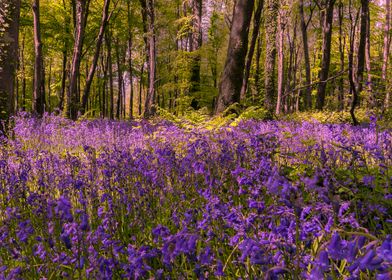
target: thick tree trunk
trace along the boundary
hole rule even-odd
[[[267,0],[267,5],[265,13],[265,21],[266,43],[265,61],[264,72],[264,84],[265,88],[264,105],[268,111],[271,118],[273,113],[274,107],[274,99],[276,94],[275,79],[276,50],[277,19],[278,18],[279,0]]]
[[[261,20],[262,12],[263,10],[264,0],[259,0],[257,8],[254,14],[253,24],[253,28],[251,41],[247,57],[245,68],[240,97],[241,101],[245,99],[248,88],[249,77],[252,64],[253,57],[257,42],[258,37],[260,32]]]
[[[386,18],[384,28],[384,37],[383,56],[382,75],[382,79],[384,83],[384,86],[386,94],[384,102],[384,108],[389,108],[390,96],[388,84],[388,65],[390,50],[390,40],[391,12],[391,1],[389,0],[385,0],[385,2]]]
[[[71,68],[70,74],[69,85],[67,96],[67,101],[66,112],[67,116],[76,121],[78,114],[80,101],[78,91],[78,84],[80,68],[82,54],[83,42],[85,30],[85,16],[88,8],[86,0],[76,0],[76,10],[75,12],[76,20],[74,36],[74,47]]]
[[[92,83],[95,73],[102,44],[105,32],[106,27],[108,23],[109,17],[109,12],[110,0],[105,0],[102,15],[101,23],[98,35],[96,40],[96,44],[95,49],[93,60],[87,77],[82,99],[82,106],[81,108],[83,114],[86,109],[87,103],[89,96]]]
[[[323,31],[322,56],[321,69],[319,73],[319,78],[320,82],[318,88],[316,109],[321,110],[324,108],[327,84],[326,80],[328,79],[329,73],[329,69],[331,57],[331,44],[332,32],[333,16],[334,6],[335,0],[327,0],[324,13],[322,31]]]
[[[0,29],[0,119],[5,119],[14,113],[15,105],[15,92],[14,85],[16,74],[18,48],[20,5],[20,0],[0,0],[0,21],[2,25]]]
[[[144,118],[149,118],[156,114],[155,101],[155,96],[156,92],[155,88],[156,72],[156,50],[155,17],[154,4],[154,0],[147,0],[147,4],[146,9],[147,7],[148,25],[148,43],[149,59],[148,63],[149,69],[149,85],[145,103]]]
[[[42,116],[45,110],[45,71],[43,63],[42,43],[40,29],[40,15],[39,6],[40,8],[39,0],[34,0],[32,7],[33,11],[34,23],[34,46],[35,52],[34,75],[34,82],[33,99],[32,108],[33,112],[37,113],[37,114]]]
[[[302,35],[303,51],[304,55],[305,73],[306,85],[311,85],[311,68],[310,63],[309,48],[308,44],[307,25],[305,20],[304,9],[304,0],[300,0],[299,3],[299,12],[301,20],[301,31]],[[310,109],[312,108],[312,99],[311,92],[312,90],[310,86],[308,86],[305,90],[305,108],[309,110]]]
[[[215,108],[215,113],[221,113],[230,105],[236,102],[240,102],[240,96],[244,72],[245,61],[248,47],[248,39],[250,23],[254,6],[254,0],[237,0],[234,9],[232,26],[231,27],[228,52],[224,69],[221,79],[219,90],[219,94]]]

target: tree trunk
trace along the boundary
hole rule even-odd
[[[310,85],[311,83],[311,68],[310,63],[309,48],[308,44],[307,25],[305,20],[304,9],[304,0],[300,0],[299,3],[299,12],[301,20],[301,31],[302,35],[303,51],[304,55],[305,73],[306,85]],[[309,110],[310,109],[312,109],[312,96],[311,94],[312,90],[310,86],[308,86],[305,90],[305,108]]]
[[[22,74],[22,100],[21,105],[22,111],[25,111],[26,109],[26,70],[25,51],[25,34],[23,31],[22,42],[20,52],[20,61],[22,69],[21,68]]]
[[[278,48],[278,91],[276,107],[276,111],[275,112],[278,116],[281,112],[282,99],[284,95],[284,71],[285,73],[284,64],[284,37],[285,27],[286,27],[284,11],[280,11],[278,18],[279,31]]]
[[[132,55],[133,41],[132,26],[131,21],[132,17],[130,5],[130,1],[131,0],[127,1],[127,6],[128,26],[128,66],[130,86],[130,92],[129,107],[130,105],[129,111],[129,115],[130,119],[133,119],[134,115],[133,110],[134,101],[133,76],[133,64]]]
[[[342,2],[339,2],[339,43],[340,65],[340,71],[343,72],[345,67],[345,38],[343,34],[343,25],[344,11],[344,7]],[[344,101],[344,79],[343,75],[339,78],[338,85],[338,107],[339,111],[343,111],[345,106]]]
[[[371,67],[371,43],[370,36],[371,38],[370,31],[371,33],[370,26],[370,10],[368,9],[367,19],[366,38],[366,62],[367,82],[367,89],[368,93],[367,95],[369,99],[370,97],[370,106],[374,108],[375,103],[374,101],[372,80]]]
[[[272,118],[274,107],[274,101],[276,89],[275,86],[275,75],[276,53],[276,45],[277,23],[279,4],[279,0],[267,0],[267,8],[265,12],[265,19],[266,45],[265,59],[264,74],[264,84],[265,88],[264,105]]]
[[[143,86],[143,82],[144,68],[144,64],[142,64],[140,74],[139,90],[138,105],[138,113],[140,117],[142,114],[142,102]]]
[[[85,15],[88,8],[85,0],[76,0],[76,20],[74,36],[74,47],[71,68],[70,74],[69,85],[67,96],[67,103],[66,112],[67,116],[76,121],[78,113],[80,101],[78,97],[78,84],[81,60],[82,54],[83,42],[85,30]]]
[[[32,7],[33,11],[34,21],[34,46],[35,52],[34,75],[34,82],[33,99],[32,110],[39,115],[42,116],[45,110],[45,70],[43,64],[43,60],[42,45],[40,29],[40,21],[39,0],[34,0]]]
[[[233,21],[231,27],[228,51],[226,61],[219,88],[219,95],[215,107],[215,113],[217,114],[222,112],[230,105],[236,102],[240,102],[240,96],[244,72],[245,61],[248,47],[248,39],[250,23],[254,6],[254,0],[237,0],[234,8]]]
[[[360,36],[359,41],[357,58],[356,85],[356,89],[353,93],[353,95],[350,112],[354,125],[358,125],[358,122],[355,116],[355,110],[359,103],[359,95],[362,91],[363,87],[363,74],[365,66],[366,39],[367,27],[368,12],[369,6],[369,0],[361,0],[361,13],[360,32]]]
[[[256,59],[256,70],[254,78],[255,78],[256,94],[259,95],[261,91],[262,87],[261,82],[261,65],[260,61],[262,52],[262,41],[261,34],[259,34],[257,42]],[[252,94],[252,102],[255,102],[254,94]]]
[[[193,57],[190,82],[191,82],[190,92],[195,92],[200,91],[200,66],[201,60],[200,49],[202,45],[202,6],[202,0],[192,0],[193,20],[193,26],[192,39],[191,37],[192,43],[192,47],[191,51],[194,51]]]
[[[389,108],[390,96],[388,85],[388,77],[387,79],[388,71],[388,65],[390,49],[390,39],[391,11],[391,1],[389,0],[385,0],[386,20],[385,19],[384,32],[384,37],[383,56],[382,75],[382,79],[384,83],[384,87],[386,94],[384,102],[384,108]]]
[[[324,13],[322,31],[323,31],[322,56],[321,69],[319,73],[319,78],[320,82],[318,86],[317,103],[316,108],[321,111],[324,108],[326,92],[327,81],[329,74],[329,69],[331,57],[331,44],[332,32],[333,16],[334,6],[335,0],[327,0]]]
[[[111,41],[111,37],[108,32],[106,32],[105,37],[106,46],[107,50],[107,63],[109,78],[109,93],[110,93],[108,105],[109,111],[109,117],[110,119],[114,119],[114,95],[113,76],[113,71],[112,54]]]
[[[120,119],[122,113],[123,93],[123,80],[122,71],[121,66],[122,68],[120,57],[120,49],[119,42],[118,38],[115,42],[116,57],[117,69],[117,73],[118,93],[117,103],[116,114],[116,118],[119,119]]]
[[[249,49],[245,66],[245,70],[242,85],[240,96],[241,101],[245,99],[248,88],[249,77],[252,64],[252,62],[257,41],[260,32],[261,20],[262,13],[264,2],[264,0],[259,0],[257,8],[254,14],[253,24],[253,28],[251,41]]]
[[[82,113],[84,113],[86,109],[87,103],[89,97],[91,86],[95,73],[102,44],[105,31],[109,18],[109,12],[110,0],[105,0],[102,15],[101,23],[98,35],[96,40],[96,44],[95,49],[93,60],[87,77],[82,99],[82,108],[81,106]]]
[[[19,24],[20,8],[20,0],[1,0],[0,3],[0,21],[3,25],[0,29],[0,119],[5,119],[14,113],[15,104],[14,83],[16,75],[16,70],[17,62],[16,58],[18,53]]]
[[[148,20],[148,43],[149,59],[148,63],[149,69],[149,85],[145,103],[144,117],[147,118],[151,117],[156,114],[155,101],[155,96],[156,92],[155,88],[156,72],[156,45],[155,22],[154,0],[147,0],[147,7],[146,5]]]

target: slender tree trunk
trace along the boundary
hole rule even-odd
[[[155,87],[156,73],[156,45],[155,22],[154,0],[147,0],[147,4],[146,9],[147,7],[148,25],[148,35],[149,67],[149,85],[145,103],[144,117],[147,118],[151,117],[156,114],[155,101],[155,97],[156,91]]]
[[[340,71],[343,72],[345,67],[345,38],[343,34],[343,28],[344,8],[343,4],[340,0],[339,5],[339,17],[338,15],[339,21],[339,43],[340,65]],[[341,76],[338,81],[338,91],[339,89],[338,96],[338,105],[339,111],[343,111],[345,106],[344,101],[344,78],[345,77]]]
[[[286,27],[284,11],[279,12],[278,21],[279,28],[278,45],[278,91],[276,107],[276,115],[279,115],[281,112],[282,99],[284,96],[284,75],[285,70],[284,59],[285,61],[284,52],[284,39],[285,27]]]
[[[86,0],[76,0],[76,10],[75,12],[76,20],[74,38],[74,47],[71,68],[69,82],[69,86],[67,96],[67,101],[66,112],[67,116],[74,120],[78,119],[77,118],[78,112],[80,108],[80,101],[78,97],[78,87],[80,67],[82,54],[83,42],[85,30],[85,16],[88,8]]]
[[[22,76],[22,110],[25,111],[26,109],[26,70],[25,51],[25,33],[23,32],[21,48],[20,53],[21,53],[20,58],[21,58]]]
[[[371,65],[371,43],[370,36],[371,38],[370,31],[371,33],[370,26],[370,11],[368,8],[367,15],[367,19],[366,38],[366,62],[367,82],[367,89],[368,93],[367,95],[370,99],[370,106],[374,108],[375,101],[374,103],[373,88],[372,82]]]
[[[102,52],[101,59],[101,66],[103,74],[102,93],[102,114],[104,118],[108,116],[107,111],[108,106],[107,103],[107,89],[106,91],[107,85],[107,81],[108,63],[105,63],[105,59],[104,52]]]
[[[105,0],[102,15],[101,23],[99,31],[96,42],[95,50],[93,60],[87,77],[82,99],[82,108],[81,106],[82,113],[84,113],[86,109],[87,102],[89,97],[91,86],[95,73],[99,57],[104,36],[106,27],[108,25],[109,17],[109,12],[110,0]]]
[[[274,99],[276,94],[275,79],[276,50],[277,19],[278,18],[279,0],[267,0],[267,5],[265,13],[265,21],[266,43],[265,59],[264,74],[264,83],[265,89],[264,104],[270,115],[272,118],[274,107]]]
[[[109,91],[110,95],[108,104],[109,112],[109,117],[110,119],[114,119],[114,95],[113,76],[113,71],[112,54],[111,41],[111,37],[108,32],[106,32],[105,43],[106,41],[107,54],[107,58],[109,81]]]
[[[255,79],[256,93],[259,95],[261,91],[262,87],[261,82],[261,64],[260,62],[262,50],[262,41],[261,34],[259,34],[257,42],[256,61],[256,66]],[[253,93],[252,96],[252,102],[255,102],[254,95]]]
[[[133,44],[132,23],[131,25],[132,15],[130,5],[130,1],[131,0],[127,1],[127,6],[128,26],[128,69],[129,73],[130,89],[130,94],[129,107],[130,105],[129,111],[129,115],[130,119],[134,119],[133,105],[134,107],[134,99],[133,70],[132,50],[133,46]]]
[[[216,114],[223,112],[228,106],[236,102],[240,102],[240,96],[243,79],[245,62],[248,46],[248,39],[250,23],[254,6],[254,0],[237,0],[234,8],[233,21],[231,27],[228,51],[226,61],[219,88],[219,95],[216,103],[215,110]]]
[[[1,0],[0,3],[0,21],[2,24],[2,28],[0,28],[0,106],[0,119],[5,119],[14,113],[15,103],[14,83],[16,75],[16,59],[18,52],[19,25],[20,7],[20,0]]]
[[[304,55],[305,73],[306,85],[311,85],[311,69],[310,62],[309,49],[308,42],[307,25],[305,20],[304,9],[304,0],[300,0],[299,3],[299,12],[301,20],[301,31],[302,35],[303,51]],[[312,109],[312,97],[311,92],[312,90],[310,86],[308,86],[305,90],[305,108],[309,110],[310,109]]]
[[[367,27],[368,12],[369,6],[369,0],[361,0],[361,13],[360,32],[360,36],[359,40],[357,60],[356,83],[356,88],[354,92],[353,90],[353,95],[350,112],[354,125],[358,125],[358,122],[355,116],[355,110],[359,103],[359,95],[362,91],[363,87],[363,74],[365,66],[366,39]]]
[[[390,98],[390,94],[388,84],[388,65],[390,50],[390,41],[391,34],[390,36],[391,16],[391,1],[389,0],[385,0],[385,2],[386,18],[384,28],[384,37],[383,56],[382,75],[382,79],[384,83],[384,87],[386,94],[384,102],[384,108],[388,108],[389,106]]]
[[[45,72],[43,64],[43,60],[42,45],[40,29],[40,13],[39,9],[40,5],[39,0],[34,0],[32,5],[34,20],[34,46],[35,52],[34,75],[34,79],[33,102],[33,108],[32,106],[33,111],[39,115],[43,114],[45,110],[45,77],[44,79]]]
[[[248,88],[249,77],[253,59],[254,53],[256,46],[258,37],[260,32],[261,20],[262,12],[263,10],[264,0],[259,0],[257,8],[254,14],[253,24],[253,28],[251,41],[249,49],[245,66],[245,70],[242,85],[240,96],[241,101],[245,99]]]
[[[323,17],[323,28],[322,26],[323,35],[321,69],[319,73],[319,78],[320,82],[318,86],[317,101],[316,108],[321,111],[324,108],[326,92],[327,82],[325,82],[329,76],[329,69],[331,57],[331,44],[332,32],[333,16],[334,6],[335,0],[327,0]]]
[[[118,38],[115,42],[116,57],[117,69],[117,73],[118,93],[117,103],[116,114],[116,118],[119,119],[120,119],[122,111],[123,95],[123,79],[121,67],[122,67],[120,59],[120,49],[119,42]]]
[[[193,29],[191,41],[192,41],[192,47],[191,51],[194,51],[193,57],[191,73],[191,81],[190,79],[191,85],[190,92],[195,92],[200,91],[200,68],[201,58],[200,49],[202,45],[202,11],[202,0],[192,0],[193,20]]]
[[[144,68],[144,64],[142,64],[140,74],[139,92],[138,105],[138,111],[140,117],[142,114],[142,102],[143,86],[143,82]]]

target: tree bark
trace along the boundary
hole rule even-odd
[[[34,75],[34,80],[33,101],[32,108],[33,112],[41,116],[42,116],[45,110],[45,71],[43,63],[42,42],[41,38],[40,25],[40,11],[39,9],[40,5],[39,0],[34,0],[32,5],[34,21],[34,46],[35,52]]]
[[[367,82],[367,89],[368,93],[367,95],[370,99],[370,106],[373,107],[375,106],[375,99],[373,93],[372,75],[371,72],[371,42],[370,37],[371,39],[370,32],[371,32],[370,27],[370,11],[368,8],[367,14],[367,18],[366,39],[366,62]]]
[[[86,109],[87,103],[89,96],[92,83],[95,73],[100,53],[104,35],[105,33],[106,26],[108,25],[110,0],[105,0],[102,15],[101,23],[98,35],[96,40],[96,44],[95,49],[93,60],[87,77],[82,99],[82,108],[81,106],[82,113],[84,113]]]
[[[275,112],[278,116],[281,112],[282,99],[284,95],[284,77],[285,71],[284,58],[285,60],[284,53],[284,37],[285,27],[286,27],[284,11],[280,11],[279,13],[278,20],[279,29],[278,44],[278,91],[276,107],[276,111]]]
[[[84,36],[85,30],[85,16],[88,8],[86,0],[76,0],[76,20],[74,38],[74,47],[71,68],[70,74],[69,85],[67,96],[67,100],[66,113],[69,118],[76,120],[78,115],[78,112],[80,108],[80,103],[78,91],[78,80],[80,69]]]
[[[133,74],[133,64],[132,55],[133,41],[133,37],[131,21],[132,17],[130,5],[130,1],[131,0],[127,1],[127,6],[128,26],[128,69],[129,73],[130,89],[130,97],[129,102],[130,106],[129,111],[129,115],[130,119],[133,119],[134,115],[133,108],[134,103]]]
[[[355,110],[359,103],[359,95],[363,89],[363,74],[365,66],[366,39],[367,27],[368,12],[369,6],[369,0],[361,0],[361,13],[360,32],[360,36],[359,41],[357,58],[356,81],[356,89],[353,93],[353,95],[350,112],[354,125],[358,125],[358,122],[355,116]]]
[[[154,0],[147,0],[146,7],[147,11],[148,23],[148,45],[149,59],[148,63],[149,69],[149,85],[145,103],[144,118],[149,118],[156,114],[155,101],[155,96],[156,92],[155,88],[156,72],[156,44],[155,23],[155,19]]]
[[[311,68],[310,64],[309,47],[308,42],[307,25],[305,20],[304,9],[304,0],[300,0],[299,3],[299,12],[301,20],[301,29],[303,48],[304,58],[305,70],[305,74],[306,84],[309,85],[311,84]],[[311,91],[312,91],[311,87],[307,87],[305,90],[305,108],[309,110],[310,109],[312,108],[312,100]]]
[[[219,95],[215,107],[215,114],[221,113],[230,105],[236,102],[240,102],[240,96],[244,72],[245,61],[248,47],[248,39],[250,23],[254,6],[254,0],[237,0],[234,8],[233,21],[231,27],[228,51],[226,61],[219,88]]]
[[[253,24],[253,28],[251,41],[249,49],[245,66],[245,70],[242,85],[240,96],[241,101],[245,99],[248,88],[249,77],[252,64],[252,62],[260,30],[261,22],[262,11],[263,11],[264,0],[259,0],[257,8],[254,14]]]
[[[117,76],[118,90],[118,94],[116,112],[116,118],[119,120],[122,114],[123,92],[123,80],[122,71],[121,66],[122,68],[120,57],[120,50],[119,41],[118,38],[115,42],[116,57],[117,69]]]
[[[14,83],[16,75],[17,60],[16,59],[18,52],[19,26],[20,8],[20,0],[0,0],[0,21],[2,25],[0,28],[0,119],[5,119],[14,113],[15,106],[14,101],[15,103]]]
[[[277,20],[278,16],[279,2],[278,0],[267,0],[267,7],[265,13],[265,21],[266,43],[265,61],[264,70],[264,86],[265,88],[264,105],[266,109],[272,118],[274,107],[274,99],[276,94],[275,79],[276,49]]]
[[[114,95],[113,76],[113,71],[112,54],[111,39],[108,31],[105,34],[105,39],[107,51],[107,63],[109,79],[109,92],[110,94],[108,104],[107,103],[109,110],[109,117],[110,119],[114,119]]]
[[[192,46],[191,51],[193,51],[193,57],[190,82],[191,82],[190,92],[195,92],[200,91],[200,68],[201,58],[200,49],[202,45],[202,9],[203,5],[202,4],[202,0],[192,0],[193,20],[193,26],[192,39],[191,37],[192,42]]]
[[[386,18],[384,28],[384,37],[383,56],[382,75],[382,79],[384,83],[384,87],[386,94],[384,102],[384,108],[389,108],[390,96],[388,85],[388,77],[387,79],[388,71],[388,65],[390,49],[390,40],[391,12],[391,2],[390,0],[386,0],[385,2]]]
[[[343,4],[340,0],[339,5],[339,17],[338,15],[339,21],[339,44],[340,66],[340,71],[343,72],[345,67],[345,47],[346,43],[345,38],[343,34],[343,28],[344,8]],[[344,78],[342,75],[339,79],[338,84],[338,107],[339,111],[343,111],[345,106],[344,101]]]
[[[323,31],[322,56],[321,69],[319,73],[319,80],[323,83],[320,83],[318,87],[316,109],[320,110],[324,109],[325,101],[327,82],[322,82],[327,80],[329,75],[329,69],[331,57],[331,44],[332,32],[333,16],[334,6],[335,0],[327,0],[325,7],[325,11],[324,11],[322,31]]]

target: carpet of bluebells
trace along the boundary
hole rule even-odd
[[[392,279],[392,131],[378,129],[375,121],[366,127],[309,123],[243,121],[236,126],[226,126],[210,130],[199,127],[179,127],[167,121],[116,122],[105,120],[86,120],[74,122],[55,116],[46,116],[41,120],[20,115],[13,120],[13,128],[0,143],[0,279],[379,279]]]

